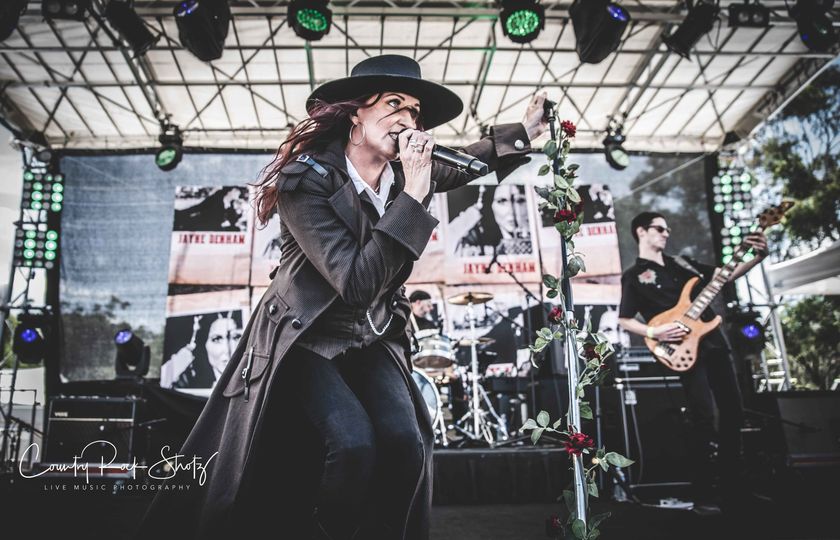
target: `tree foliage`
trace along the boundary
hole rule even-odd
[[[811,250],[828,242],[840,239],[840,166],[837,159],[840,151],[840,65],[836,64],[829,68],[800,94],[766,127],[762,145],[754,155],[755,165],[767,172],[784,197],[794,199],[797,203],[787,216],[784,228],[794,252]]]
[[[784,323],[788,356],[791,369],[791,375],[797,378],[800,387],[815,389],[830,389],[834,379],[840,377],[840,342],[837,337],[840,326],[840,296],[814,296],[803,300],[785,310]]]

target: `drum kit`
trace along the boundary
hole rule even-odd
[[[479,352],[495,342],[491,337],[476,337],[474,306],[491,301],[494,295],[484,292],[465,292],[446,299],[451,305],[466,306],[466,315],[469,322],[469,337],[456,341],[438,329],[419,330],[412,314],[412,324],[415,330],[416,350],[412,355],[413,376],[427,404],[435,432],[436,444],[447,448],[451,442],[449,432],[462,436],[457,443],[474,443],[492,445],[510,438],[506,420],[496,412],[481,382],[482,376],[479,372]],[[460,365],[455,351],[469,349],[469,361],[467,365]],[[451,412],[448,424],[444,411],[446,404]],[[458,410],[461,403],[466,410]],[[448,403],[444,404],[443,397],[448,398]]]

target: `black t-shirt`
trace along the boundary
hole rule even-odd
[[[647,259],[637,258],[636,263],[622,274],[622,295],[619,310],[619,318],[633,318],[639,313],[646,322],[658,314],[672,308],[677,302],[686,282],[697,274],[677,263],[672,256],[663,255],[664,266]],[[692,292],[693,299],[712,278],[716,268],[687,258],[683,258],[700,274],[701,280]],[[727,346],[722,332],[718,330],[707,335],[703,342],[708,345]],[[706,309],[701,318],[705,321],[711,320],[716,314],[710,309]]]

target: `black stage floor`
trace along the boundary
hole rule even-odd
[[[544,521],[561,508],[553,499],[565,486],[567,461],[556,448],[510,448],[489,450],[441,450],[436,452],[435,491],[431,539],[436,540],[525,540],[547,538]],[[636,489],[637,494],[648,504],[607,501],[594,501],[594,513],[610,511],[613,515],[602,527],[602,538],[627,540],[686,539],[723,540],[727,539],[810,540],[840,539],[840,495],[840,470],[822,467],[778,476],[773,485],[765,484],[759,496],[745,494],[736,509],[726,513],[698,512],[654,507],[649,504],[668,496],[686,497],[674,487]],[[0,484],[0,537],[18,540],[90,539],[117,540],[129,538],[153,494],[95,492],[77,493],[46,490],[54,482],[18,478],[12,482],[6,476]],[[266,538],[273,538],[267,530]]]

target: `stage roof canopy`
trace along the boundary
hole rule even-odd
[[[721,21],[698,44],[689,60],[669,52],[660,39],[673,31],[686,14],[683,4],[668,0],[647,0],[624,3],[632,18],[618,50],[597,65],[581,64],[575,51],[574,31],[568,17],[569,2],[546,1],[546,27],[535,41],[519,46],[501,34],[497,4],[484,1],[332,1],[333,28],[322,40],[308,43],[297,37],[286,23],[287,2],[259,0],[232,1],[233,18],[222,59],[205,64],[180,46],[171,0],[136,0],[135,9],[161,38],[146,55],[136,60],[101,18],[89,17],[84,21],[44,21],[39,2],[31,0],[17,31],[0,45],[0,106],[7,121],[26,132],[42,132],[53,147],[96,149],[157,147],[161,121],[167,118],[184,131],[186,147],[275,149],[291,125],[305,117],[304,103],[313,86],[346,75],[354,64],[369,56],[390,52],[412,56],[420,62],[424,76],[447,85],[464,99],[465,113],[434,131],[441,143],[457,144],[478,138],[482,126],[520,120],[529,95],[537,88],[547,88],[550,98],[559,102],[560,117],[578,123],[578,147],[600,148],[609,116],[623,116],[628,149],[664,152],[698,152],[718,149],[728,131],[745,137],[831,61],[835,55],[809,52],[803,45],[782,0],[761,2],[773,10],[770,28],[730,28],[725,20],[727,1],[722,1]]]

